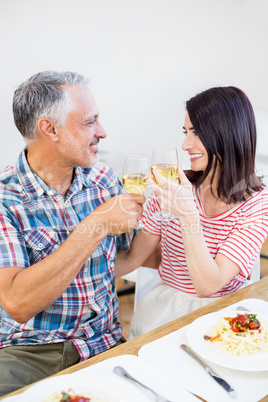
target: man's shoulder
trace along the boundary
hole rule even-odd
[[[16,199],[20,199],[21,195],[21,186],[16,170],[16,166],[14,165],[10,165],[0,171],[0,196],[1,204],[6,204],[14,203]]]
[[[1,188],[6,187],[4,188],[13,187],[13,185],[20,183],[19,182],[18,177],[16,172],[16,168],[15,165],[10,165],[4,168],[5,169],[0,170],[0,184]]]
[[[101,187],[109,187],[113,185],[117,185],[119,181],[118,175],[117,175],[113,169],[108,166],[104,165],[100,163],[98,163],[91,167],[83,167],[81,168],[84,179],[91,183],[93,183],[98,186]]]
[[[12,177],[10,176],[14,176],[15,172],[15,164],[11,165],[9,165],[3,169],[0,170],[0,180],[1,182],[7,178]]]

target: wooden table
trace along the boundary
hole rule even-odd
[[[242,301],[245,299],[254,298],[263,300],[268,302],[268,276],[259,281],[227,296],[225,296],[205,306],[171,322],[160,327],[115,348],[111,349],[85,361],[77,364],[56,374],[56,375],[65,374],[69,374],[76,371],[110,358],[126,354],[138,355],[139,349],[144,345],[183,327],[184,326],[189,324],[199,317],[205,314],[218,311],[241,300],[241,305],[243,305]],[[25,387],[9,395],[17,394],[25,390],[28,387]],[[267,396],[260,401],[264,402],[268,402],[268,396]]]

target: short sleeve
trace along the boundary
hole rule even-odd
[[[256,259],[267,236],[268,230],[268,200],[266,195],[260,199],[255,201],[249,210],[242,214],[241,218],[228,237],[219,247],[218,252],[219,253],[224,255],[238,265],[243,276],[247,277],[250,275],[251,269]]]

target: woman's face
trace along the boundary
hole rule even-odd
[[[183,128],[185,132],[186,137],[183,143],[182,148],[184,151],[188,152],[189,156],[190,156],[191,170],[196,171],[203,171],[206,169],[208,162],[208,154],[192,124],[189,117],[188,112],[186,112],[185,119],[184,127]]]

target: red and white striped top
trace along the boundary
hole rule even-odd
[[[219,253],[224,255],[239,266],[240,272],[222,289],[209,297],[219,297],[233,292],[241,287],[250,274],[255,261],[268,232],[268,192],[263,190],[256,193],[245,201],[229,211],[217,216],[210,217],[206,216],[197,191],[194,191],[196,205],[199,212],[202,229],[205,240],[210,253],[214,258]],[[197,294],[196,293],[188,272],[180,227],[178,219],[169,222],[163,221],[158,221],[153,218],[154,213],[161,210],[156,196],[151,195],[146,205],[143,215],[142,220],[145,230],[155,235],[161,236],[161,244],[162,260],[159,269],[160,276],[165,283],[177,289],[193,295]],[[193,226],[192,230],[196,230]]]

